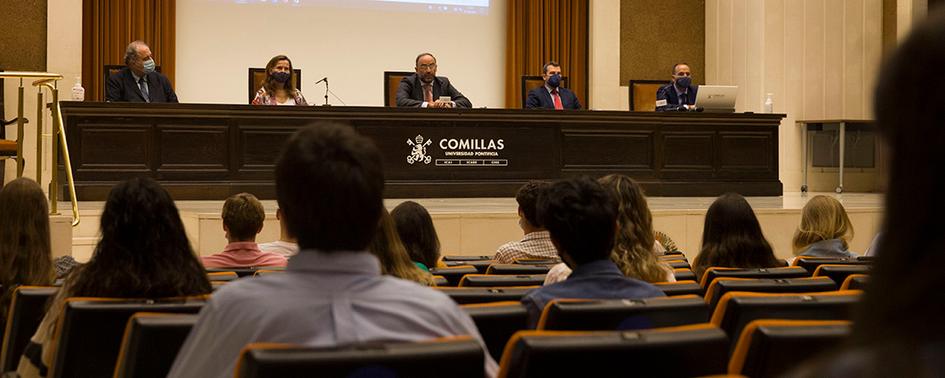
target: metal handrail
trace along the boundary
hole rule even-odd
[[[17,177],[22,177],[23,167],[23,155],[22,157],[24,128],[26,120],[23,116],[23,79],[37,79],[31,84],[36,87],[38,92],[37,118],[37,182],[42,182],[42,136],[43,100],[42,87],[50,90],[52,97],[52,107],[51,111],[54,125],[51,153],[52,157],[51,162],[52,175],[49,196],[51,214],[58,214],[58,165],[59,143],[61,140],[62,152],[65,156],[65,166],[73,215],[72,227],[77,226],[80,222],[78,207],[70,157],[59,102],[57,84],[63,77],[61,74],[42,72],[8,71],[0,71],[0,79],[6,78],[19,79],[18,94],[17,131]]]

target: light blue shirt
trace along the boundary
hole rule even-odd
[[[290,259],[286,273],[242,279],[224,286],[216,291],[200,313],[198,320],[179,353],[168,377],[232,377],[240,350],[249,342],[291,343],[315,347],[341,346],[374,341],[418,341],[440,337],[469,335],[483,341],[472,319],[445,294],[409,281],[381,275],[379,260],[368,252],[344,252],[324,253],[308,249]],[[483,344],[487,376],[495,376],[498,368]]]

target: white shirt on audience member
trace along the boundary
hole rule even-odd
[[[417,341],[459,335],[468,335],[483,341],[472,319],[447,295],[413,282],[381,275],[379,260],[368,252],[343,252],[323,253],[307,249],[290,260],[285,274],[269,275],[230,283],[216,291],[200,313],[198,320],[180,351],[168,377],[232,377],[239,353],[247,343],[258,342],[291,343],[315,347],[341,346],[374,341]],[[487,376],[494,377],[498,368],[483,344]]]
[[[262,243],[258,245],[259,249],[265,252],[274,252],[284,256],[287,258],[291,257],[297,254],[299,249],[298,244],[296,243],[280,240],[267,243]]]

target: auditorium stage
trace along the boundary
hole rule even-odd
[[[521,231],[518,227],[517,206],[514,198],[456,198],[448,199],[427,198],[415,199],[430,211],[439,234],[444,254],[467,255],[491,255],[500,244],[521,238]],[[668,234],[692,260],[700,245],[704,216],[715,197],[650,197],[649,201],[656,229]],[[790,242],[793,232],[800,220],[800,211],[809,198],[819,193],[804,195],[798,192],[789,192],[780,197],[749,197],[748,200],[758,215],[766,236],[772,244],[777,255],[782,258],[791,256]],[[226,245],[220,215],[222,201],[177,201],[181,216],[195,250],[203,256],[218,252]],[[862,253],[881,224],[883,195],[870,193],[821,193],[836,197],[844,204],[854,225],[855,236],[850,249]],[[79,202],[81,225],[71,230],[72,254],[80,262],[89,258],[97,240],[99,219],[104,203],[99,201]],[[273,199],[264,202],[267,216],[263,231],[257,240],[261,242],[273,240],[279,236],[279,227],[275,215],[277,204]],[[385,206],[390,209],[406,199],[386,199]],[[55,227],[54,233],[68,232],[68,228]],[[54,239],[69,240],[68,235],[54,235]],[[69,209],[69,203],[60,203],[60,209]]]

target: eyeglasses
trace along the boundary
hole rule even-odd
[[[436,68],[436,64],[434,63],[432,64],[427,64],[419,65],[418,68],[421,69],[434,69]]]

